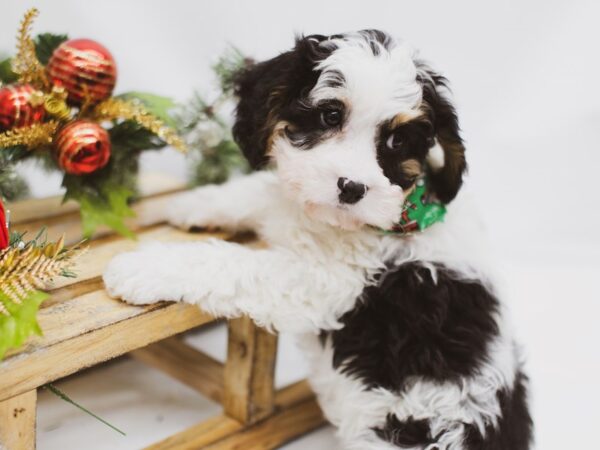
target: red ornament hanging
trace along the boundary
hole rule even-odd
[[[0,250],[7,248],[9,244],[9,236],[7,219],[5,211],[1,199],[0,201]]]
[[[15,128],[25,127],[42,121],[45,115],[45,111],[41,97],[32,85],[25,84],[20,85],[10,85],[0,88],[0,132]]]
[[[50,80],[54,85],[62,87],[68,92],[68,101],[75,105],[80,105],[86,100],[92,103],[97,103],[110,97],[116,82],[116,65],[114,59],[108,50],[96,42],[88,39],[74,39],[62,43],[53,53],[46,67],[47,74]]]
[[[55,138],[55,147],[58,164],[66,173],[77,175],[84,175],[97,171],[106,165],[110,158],[110,152],[111,146],[109,136],[106,130],[96,123],[85,120],[78,120],[68,124],[59,131]]]

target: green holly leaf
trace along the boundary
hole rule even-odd
[[[11,63],[11,59],[9,58],[0,61],[0,82],[6,84],[10,84],[15,82],[18,80],[18,76],[12,71]]]
[[[125,100],[138,100],[143,104],[147,111],[161,120],[168,126],[175,127],[176,123],[170,113],[176,106],[176,103],[170,98],[143,92],[130,92],[122,94],[116,97]]]
[[[38,35],[35,39],[35,47],[36,55],[38,59],[42,65],[46,65],[48,62],[54,51],[57,47],[68,39],[68,36],[64,34],[59,35],[50,33],[43,33]]]
[[[9,313],[8,316],[0,313],[0,361],[3,357],[8,349],[18,347],[23,344],[30,335],[41,335],[42,333],[36,318],[39,307],[43,301],[47,299],[49,295],[40,291],[34,290],[19,304],[13,303],[5,294],[0,292],[0,302],[4,304]]]
[[[129,207],[128,200],[132,197],[133,193],[130,189],[120,186],[114,186],[105,191],[103,197],[84,195],[79,200],[83,231],[84,237],[88,238],[92,236],[97,227],[104,224],[124,236],[130,238],[135,238],[135,234],[125,226],[124,219],[135,216],[134,211]]]
[[[113,148],[117,148],[112,153],[112,159],[114,162],[116,157],[121,160],[130,159],[133,153],[138,153],[143,150],[158,149],[165,147],[166,143],[149,130],[145,128],[133,121],[124,121],[114,125],[109,131],[110,138]]]
[[[67,175],[63,179],[63,186],[67,189],[63,201],[73,199],[79,203],[84,238],[90,238],[99,226],[105,225],[124,236],[130,238],[135,238],[135,234],[125,226],[124,219],[135,216],[134,212],[129,206],[129,201],[135,193],[129,187],[108,182],[98,185],[85,181],[84,177]]]

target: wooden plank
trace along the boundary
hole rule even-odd
[[[52,217],[61,216],[76,212],[80,209],[78,205],[75,201],[62,202],[63,195],[40,198],[33,198],[7,204],[7,208],[11,210],[11,221],[14,225],[41,220],[47,220]],[[178,179],[170,176],[158,173],[144,173],[139,177],[138,186],[140,197],[144,198],[173,193],[185,189],[185,183]]]
[[[276,408],[283,408],[292,406],[314,397],[313,392],[309,384],[306,380],[301,380],[276,391],[275,396],[275,402]]]
[[[26,236],[34,237],[42,228],[46,228],[46,235],[49,240],[56,240],[64,235],[66,244],[70,245],[79,242],[83,239],[81,219],[78,210],[68,213],[46,217],[19,223],[12,222],[11,231],[27,232]],[[141,211],[154,209],[163,206],[166,200],[176,194],[163,194],[150,197],[144,198],[132,205],[133,210],[138,216]],[[105,226],[100,226],[91,238],[94,239],[111,235],[114,235],[114,231]],[[137,216],[125,220],[125,224],[134,232],[138,232],[142,227]],[[15,214],[11,211],[11,222]]]
[[[224,233],[192,233],[177,229],[167,225],[151,227],[140,232],[135,240],[111,237],[93,241],[89,245],[89,250],[79,258],[73,268],[73,271],[78,274],[76,278],[57,278],[51,286],[51,290],[93,279],[101,276],[110,260],[119,253],[134,250],[142,243],[151,241],[172,242],[200,241],[210,238],[217,238],[222,239],[227,237],[228,235]]]
[[[211,316],[201,312],[197,307],[180,303],[155,304],[149,308],[141,308],[141,314],[47,347],[43,347],[31,353],[19,354],[6,359],[0,363],[0,401],[25,392],[78,371],[152,343],[214,320]]]
[[[172,377],[189,386],[215,401],[220,403],[222,399],[223,385],[223,364],[206,354],[196,349],[175,337],[173,337],[136,350],[131,353],[134,358],[166,373]]]
[[[321,410],[315,400],[309,400],[287,409],[283,409],[265,420],[231,435],[211,445],[202,447],[207,450],[267,450],[276,449],[288,442],[301,436],[321,426],[325,423]]]
[[[274,374],[277,346],[277,336],[257,327],[249,317],[243,317],[229,321],[228,328],[228,351],[224,374],[225,384],[223,399],[224,410],[227,415],[241,422],[246,424],[255,422],[271,414],[274,407]]]
[[[254,449],[255,447],[248,445],[243,445],[249,442],[253,442],[260,437],[256,436],[271,432],[267,430],[274,425],[267,425],[267,429],[262,428],[256,432],[246,435],[242,423],[224,415],[207,420],[150,446],[147,450],[188,450],[204,448],[218,443],[223,449],[235,448],[224,445],[239,445],[239,449]],[[280,414],[286,411],[293,410],[292,417],[286,416],[282,419],[275,415],[275,427],[285,426],[284,432],[277,434],[276,441],[281,444],[309,431],[321,425],[325,422],[320,413],[304,404],[313,400],[314,395],[306,381],[301,381],[279,390],[275,395],[276,410]],[[259,422],[255,427],[263,427],[262,423],[269,423],[274,419],[268,418],[263,422]],[[294,422],[291,427],[287,425],[288,420]],[[240,436],[244,438],[240,442]],[[272,445],[274,441],[269,441]]]
[[[34,450],[36,442],[35,437],[37,391],[34,389],[14,397],[0,402],[0,448],[10,450]]]
[[[38,314],[38,322],[43,331],[44,336],[32,336],[21,348],[10,350],[7,354],[8,358],[19,354],[24,356],[32,354],[63,341],[76,338],[81,335],[127,319],[133,318],[165,305],[151,305],[144,307],[131,305],[118,300],[112,299],[102,289],[59,303],[54,304],[47,308],[41,309]],[[0,363],[0,375],[2,368],[2,363]]]
[[[239,422],[226,416],[217,416],[169,437],[146,448],[148,450],[193,450],[203,448],[228,436],[242,429],[243,425]]]

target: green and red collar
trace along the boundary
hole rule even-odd
[[[424,231],[425,229],[438,222],[443,222],[446,212],[446,208],[427,188],[427,179],[423,177],[417,180],[414,188],[411,193],[407,196],[404,202],[400,218],[390,229],[381,231],[388,234],[406,235]]]

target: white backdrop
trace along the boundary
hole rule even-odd
[[[470,172],[468,187],[478,198],[515,294],[514,313],[529,356],[534,386],[539,448],[549,450],[594,445],[599,393],[597,384],[600,379],[597,318],[600,296],[595,280],[600,278],[600,216],[598,178],[600,166],[600,149],[596,137],[600,120],[600,91],[596,83],[600,69],[598,20],[600,5],[597,1],[411,1],[266,1],[104,0],[100,1],[50,0],[42,1],[2,0],[0,19],[0,51],[11,51],[17,24],[27,6],[37,5],[43,12],[36,23],[36,31],[68,32],[71,37],[90,37],[104,44],[116,57],[119,69],[117,91],[146,90],[186,100],[194,89],[209,93],[214,85],[209,66],[230,42],[252,57],[267,58],[291,46],[294,33],[330,33],[363,28],[381,28],[406,39],[450,79],[467,144]],[[173,150],[145,156],[144,168],[184,175],[186,163]],[[56,193],[60,181],[27,168],[36,195]]]

